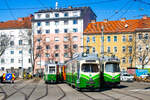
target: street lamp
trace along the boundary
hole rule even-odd
[[[102,55],[102,58],[104,58],[104,26],[102,24],[101,28],[102,36],[102,42],[101,40],[102,44],[101,47],[102,50],[100,51]]]

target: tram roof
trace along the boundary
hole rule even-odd
[[[115,56],[111,57],[113,56],[103,56],[105,57],[100,57],[100,61],[113,61],[120,62],[119,58],[118,58]]]

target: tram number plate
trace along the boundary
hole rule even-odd
[[[95,84],[95,82],[86,82],[89,84]]]

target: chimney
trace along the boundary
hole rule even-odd
[[[22,18],[18,18],[18,21],[23,21],[25,19]]]
[[[71,6],[67,7],[71,9],[73,7]]]
[[[91,23],[96,23],[96,20],[91,20]]]
[[[148,18],[145,14],[142,18],[143,19],[147,19]]]
[[[121,21],[125,21],[127,19],[125,18],[121,18]]]
[[[108,22],[108,19],[104,19],[104,22]]]

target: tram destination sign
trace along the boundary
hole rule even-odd
[[[86,60],[86,62],[96,62],[96,60]]]

